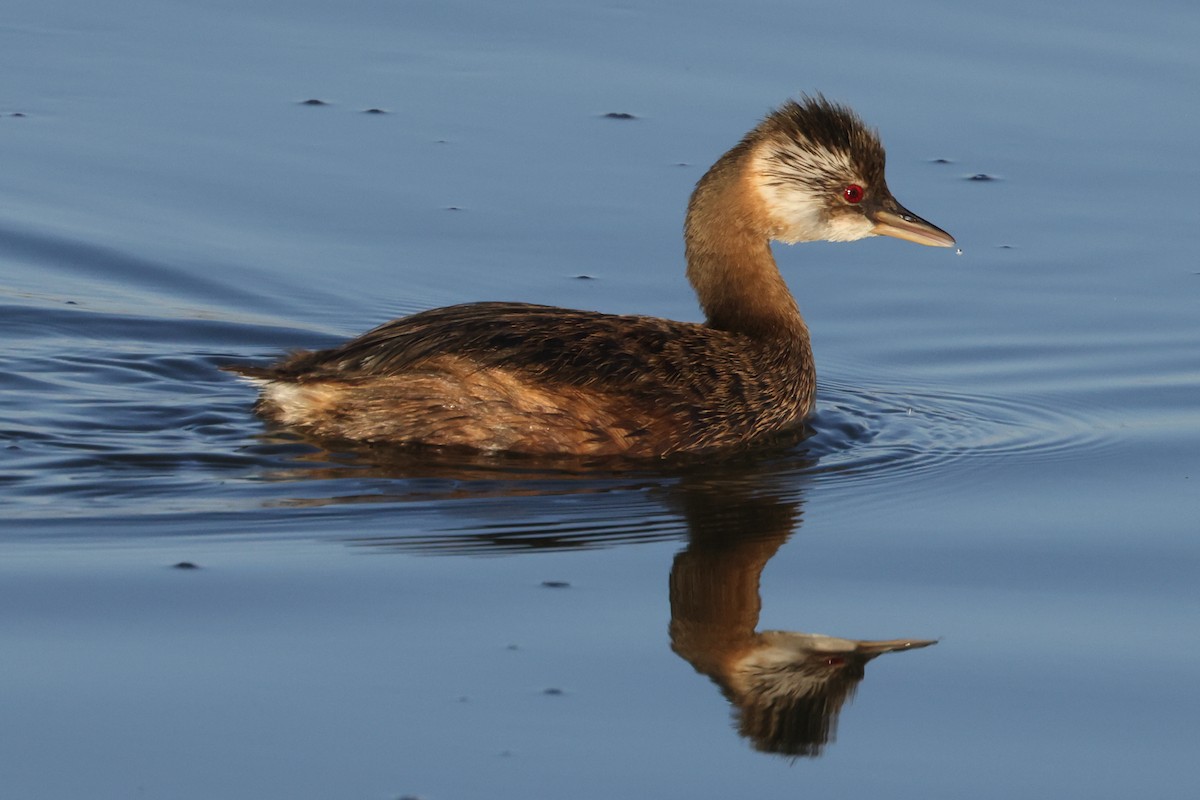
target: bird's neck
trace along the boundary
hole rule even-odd
[[[685,229],[687,276],[695,291],[710,327],[760,338],[807,339],[807,331],[795,301],[780,273],[769,247],[770,223],[761,198],[743,168],[748,161],[746,147],[739,146],[725,155],[699,182],[689,204]]]

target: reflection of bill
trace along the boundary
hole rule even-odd
[[[903,639],[883,641],[859,641],[821,635],[782,631],[756,631],[761,606],[759,582],[762,569],[798,523],[797,505],[768,497],[733,496],[717,491],[688,491],[685,502],[691,535],[688,547],[676,556],[670,577],[671,643],[674,651],[715,682],[734,706],[739,732],[750,739],[759,750],[793,756],[817,756],[834,736],[838,714],[863,677],[866,662],[883,653],[929,646],[933,640]]]
[[[882,653],[928,646],[931,640],[859,641],[798,632],[756,631],[760,610],[759,579],[767,562],[800,525],[806,477],[814,462],[793,444],[726,463],[691,465],[659,474],[577,468],[540,471],[518,462],[487,460],[433,462],[429,455],[377,453],[372,465],[331,468],[320,477],[337,478],[345,468],[393,480],[420,477],[420,492],[411,495],[338,498],[326,502],[474,499],[555,496],[588,497],[586,517],[564,518],[562,503],[531,505],[527,509],[546,511],[545,516],[520,515],[504,523],[489,514],[486,526],[467,516],[470,530],[430,535],[369,536],[347,540],[356,546],[415,552],[450,554],[529,552],[600,547],[678,537],[685,526],[689,545],[674,559],[670,582],[672,650],[715,681],[735,707],[739,731],[763,751],[798,756],[817,756],[833,737],[838,714],[864,676],[865,663]],[[626,515],[605,516],[599,511],[611,500]],[[648,502],[645,507],[629,505],[630,496]]]

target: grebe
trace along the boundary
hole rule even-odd
[[[932,246],[954,246],[951,235],[904,209],[891,195],[884,180],[885,154],[878,137],[854,112],[819,95],[788,102],[765,118],[700,179],[690,199],[684,230],[688,277],[707,319],[704,324],[514,303],[474,303],[431,310],[394,320],[333,349],[297,353],[270,367],[230,367],[261,386],[257,410],[264,416],[322,437],[386,444],[456,447],[534,455],[658,457],[735,447],[798,429],[814,406],[815,372],[808,330],[771,254],[769,242],[848,241],[882,234]]]

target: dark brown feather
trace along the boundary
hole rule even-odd
[[[319,432],[362,439],[380,439],[443,444],[457,438],[483,448],[535,452],[570,452],[583,448],[587,453],[657,455],[730,446],[798,424],[811,408],[814,382],[807,342],[764,341],[699,325],[643,316],[623,316],[516,303],[475,303],[435,309],[392,321],[333,349],[298,353],[271,368],[236,368],[236,372],[262,381],[349,386],[358,412],[343,408],[340,423],[310,421]],[[497,381],[483,376],[472,387],[471,371],[480,375],[502,372],[513,378],[516,386],[534,386],[557,395],[556,409],[543,409],[533,424],[564,442],[519,443],[506,431],[487,431],[512,426],[522,400],[492,393]],[[463,396],[414,398],[416,377],[465,369],[456,381]],[[395,415],[397,406],[418,402],[421,408],[396,425],[352,420],[360,414]],[[470,416],[493,418],[473,434]],[[474,403],[478,410],[464,415],[460,406]]]

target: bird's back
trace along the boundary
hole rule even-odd
[[[340,438],[549,454],[604,455],[660,455],[735,445],[797,425],[811,408],[814,383],[808,339],[756,339],[699,325],[649,317],[617,315],[517,303],[476,303],[435,309],[392,321],[340,346],[326,350],[299,353],[272,367],[235,369],[265,386],[260,408],[271,417]]]

